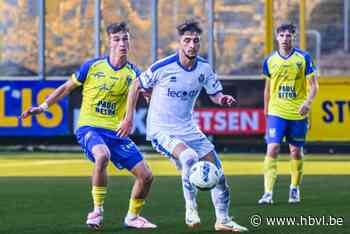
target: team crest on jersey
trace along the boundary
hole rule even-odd
[[[95,72],[97,73],[92,73],[93,78],[97,79],[102,78],[104,78],[106,76],[104,72]]]
[[[170,82],[176,82],[177,80],[178,79],[174,76],[173,76],[171,77],[170,78]]]
[[[198,78],[199,83],[203,83],[205,79],[205,78],[204,74],[200,74],[200,76]]]

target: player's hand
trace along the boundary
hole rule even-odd
[[[21,118],[24,119],[31,115],[34,115],[39,114],[44,112],[44,109],[42,107],[38,106],[39,107],[31,107],[29,108],[21,114]]]
[[[299,110],[299,114],[303,116],[307,115],[309,112],[311,107],[311,103],[307,101],[306,101],[300,106]]]
[[[120,123],[120,124],[116,131],[117,131],[117,135],[121,137],[125,137],[129,135],[131,133],[133,125],[132,121],[125,119]]]
[[[220,100],[220,105],[225,106],[231,106],[235,103],[237,103],[236,99],[235,99],[230,95],[223,95]]]

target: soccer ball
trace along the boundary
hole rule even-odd
[[[190,183],[197,187],[200,190],[209,190],[215,187],[218,182],[219,182],[220,176],[220,172],[218,168],[212,163],[208,161],[198,161],[200,162],[196,162],[192,167],[191,166],[189,179]]]

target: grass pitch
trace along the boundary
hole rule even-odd
[[[279,166],[279,171],[282,175],[278,177],[274,198],[275,203],[271,206],[258,206],[257,202],[263,190],[263,179],[261,171],[263,155],[225,155],[222,159],[224,168],[231,188],[231,213],[237,222],[249,228],[252,233],[350,233],[350,156],[308,156],[306,159],[302,193],[302,203],[294,205],[288,204],[288,189],[290,181],[288,173],[288,157],[282,157]],[[0,234],[69,234],[96,233],[87,229],[85,222],[86,214],[91,208],[90,183],[90,176],[92,165],[85,160],[82,154],[53,154],[18,153],[14,154],[1,154],[0,159]],[[209,192],[200,192],[198,196],[199,212],[202,220],[202,224],[199,229],[193,230],[187,228],[184,223],[184,204],[182,195],[180,178],[172,165],[168,161],[158,157],[152,157],[147,160],[155,175],[155,179],[150,196],[142,214],[160,226],[155,230],[125,230],[121,224],[128,207],[129,193],[134,180],[127,173],[116,172],[113,168],[109,168],[110,175],[108,193],[105,203],[105,224],[102,233],[164,233],[168,234],[185,233],[213,233],[215,218]],[[295,217],[298,224],[278,224],[272,225],[267,223],[267,218],[277,217]],[[259,214],[262,218],[262,224],[258,227],[254,227],[251,223],[251,216]],[[341,225],[331,225],[328,221],[329,216],[342,220]],[[300,224],[300,216],[309,219],[309,223]],[[316,224],[315,217],[319,220],[323,218],[325,223]]]

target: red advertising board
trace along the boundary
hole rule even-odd
[[[244,108],[240,109],[234,108],[197,108],[195,110],[194,117],[203,132],[210,134],[217,135],[248,135],[263,134],[265,131],[265,117],[262,109]]]

